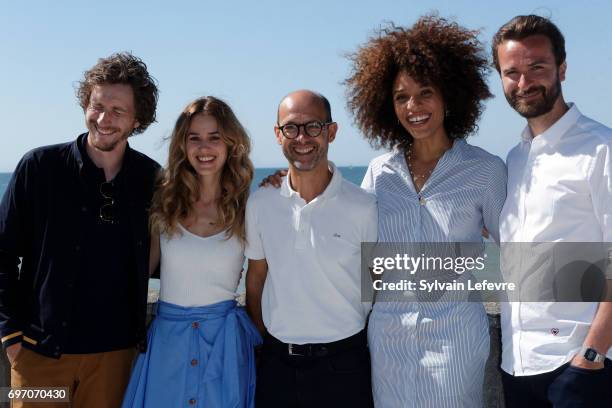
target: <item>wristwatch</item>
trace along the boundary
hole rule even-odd
[[[588,346],[583,346],[580,351],[580,355],[582,355],[587,361],[594,362],[598,362],[596,363],[602,362],[606,359],[606,355],[598,353],[597,350],[594,349]]]

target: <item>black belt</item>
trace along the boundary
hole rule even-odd
[[[264,342],[264,349],[269,349],[284,356],[297,357],[306,357],[310,358],[317,357],[322,357],[335,354],[339,352],[358,347],[367,347],[367,334],[365,329],[353,335],[344,339],[328,343],[319,343],[297,344],[285,343],[267,333]]]

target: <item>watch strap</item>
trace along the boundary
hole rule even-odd
[[[604,362],[606,358],[606,355],[602,354],[601,355],[598,351],[591,347],[587,346],[583,346],[580,351],[580,353],[586,360],[599,363],[600,362]]]

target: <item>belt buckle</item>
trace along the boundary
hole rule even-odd
[[[291,356],[304,356],[304,354],[301,354],[293,351],[293,348],[294,344],[290,343],[288,345],[288,354]]]

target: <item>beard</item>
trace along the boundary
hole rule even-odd
[[[113,138],[110,138],[103,136],[98,135],[98,132],[95,124],[89,124],[89,133],[88,138],[91,145],[98,150],[104,152],[111,152],[121,143],[128,139],[132,131],[121,133],[121,129],[117,128],[113,129],[116,134]]]
[[[543,86],[534,86],[521,93],[522,96],[535,92],[540,93],[540,97],[529,102],[522,101],[518,94],[519,94],[518,90],[515,90],[509,94],[504,92],[504,94],[508,102],[516,112],[517,112],[526,119],[533,118],[546,114],[552,110],[556,101],[561,93],[561,83],[558,77],[554,84],[548,89]]]
[[[325,144],[314,145],[314,152],[308,155],[308,159],[306,160],[298,155],[293,151],[294,143],[283,146],[283,153],[288,161],[290,163],[294,166],[296,170],[301,171],[308,171],[312,170],[317,167],[320,162],[322,158],[326,157],[327,153],[327,145]]]

